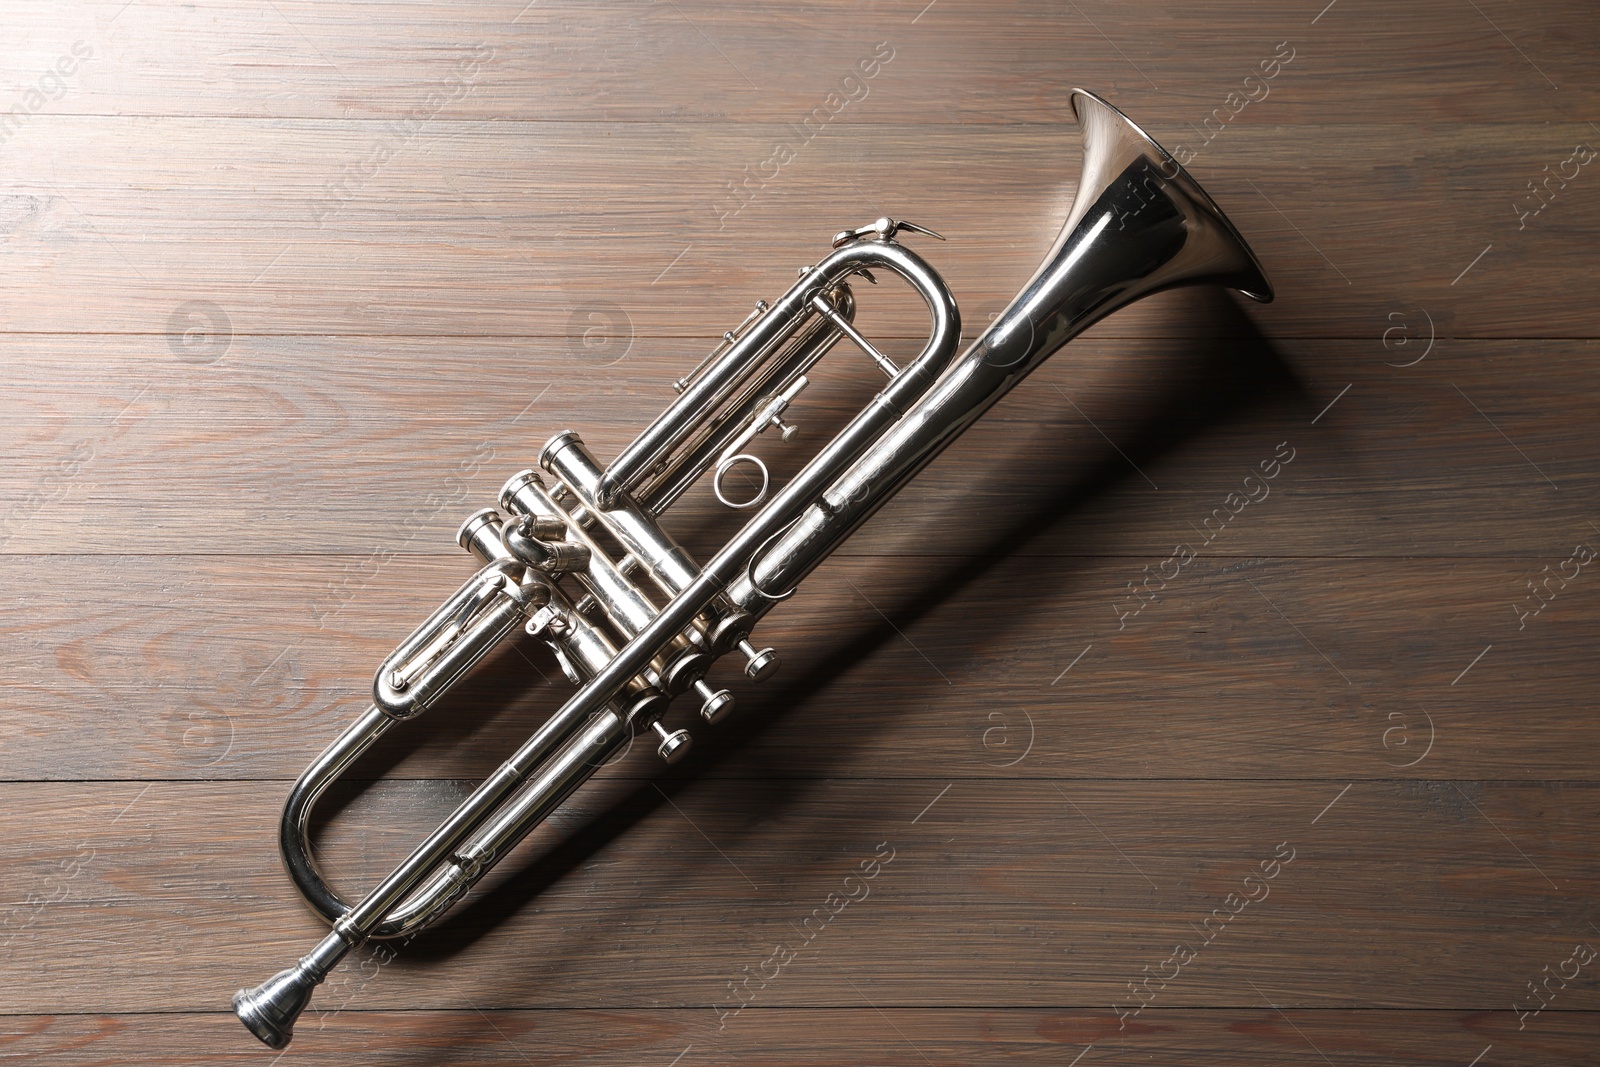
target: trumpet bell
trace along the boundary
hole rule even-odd
[[[1206,284],[1234,289],[1258,301],[1271,302],[1274,292],[1253,252],[1228,218],[1176,159],[1113,105],[1089,90],[1076,89],[1071,99],[1083,144],[1083,170],[1071,210],[1054,245],[1026,285],[969,350],[990,367],[1017,368],[1023,374],[1102,317],[1155,292],[1182,286]]]
[[[1253,252],[1228,218],[1176,159],[1107,100],[1079,88],[1071,95],[1084,147],[1082,176],[1069,215],[1054,245],[1018,295],[977,340],[963,359],[975,356],[990,367],[1017,369],[1019,378],[1095,322],[1148,295],[1180,286],[1213,285],[1236,290],[1261,303],[1273,300],[1273,290]]]
[[[1086,226],[1094,229],[1095,249],[1105,275],[1121,278],[1129,287],[1129,294],[1117,306],[1157,290],[1185,284],[1212,284],[1235,290],[1261,303],[1271,302],[1275,295],[1257,258],[1235,226],[1177,160],[1117,108],[1093,92],[1075,88],[1070,101],[1080,124],[1084,150],[1082,175],[1072,210],[1064,225],[1058,248]],[[1140,269],[1140,257],[1159,267]],[[1047,267],[1058,262],[1054,254],[1044,261]]]

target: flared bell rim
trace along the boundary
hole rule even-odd
[[[1071,90],[1070,101],[1075,118],[1082,124],[1084,120],[1083,103],[1090,102],[1105,109],[1119,119],[1126,129],[1175,170],[1186,186],[1217,221],[1248,261],[1250,277],[1230,279],[1227,286],[1260,303],[1271,303],[1275,297],[1274,290],[1256,254],[1235,225],[1204,189],[1168,151],[1117,107],[1095,92],[1078,87]]]

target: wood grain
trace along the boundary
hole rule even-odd
[[[1290,122],[1446,120],[1504,123],[1559,84],[1562,108],[1593,112],[1595,89],[1585,81],[1598,38],[1592,6],[1572,0],[1519,8],[1503,3],[1484,5],[1485,17],[1440,2],[1391,6],[1371,0],[1342,0],[1335,11],[1257,0],[1218,7],[1156,10],[1140,4],[1062,6],[1040,1],[1010,4],[1002,14],[1017,36],[998,37],[991,6],[943,0],[936,18],[923,1],[875,3],[765,1],[731,6],[629,2],[599,8],[575,2],[424,5],[376,0],[338,8],[305,0],[278,0],[266,11],[221,0],[93,6],[66,17],[46,0],[18,0],[7,20],[18,34],[18,73],[48,69],[76,38],[96,51],[54,110],[68,113],[394,120],[426,107],[429,93],[450,87],[463,57],[488,56],[468,92],[448,101],[449,114],[498,121],[542,118],[611,123],[690,119],[712,124],[797,120],[819,105],[884,40],[894,56],[834,121],[845,123],[958,121],[978,125],[1071,121],[1065,97],[1075,85],[1104,86],[1147,114],[1198,123],[1288,38],[1297,50],[1277,89],[1263,101]],[[182,64],[152,63],[148,58],[179,38],[190,43]]]
[[[833,561],[761,633],[786,659],[775,680],[754,688],[719,670],[745,707],[731,747],[691,764],[690,775],[829,777],[890,766],[910,774],[1191,777],[1203,766],[1207,777],[1476,777],[1583,780],[1592,777],[1587,651],[1595,644],[1594,591],[1577,587],[1519,628],[1515,605],[1538,566],[1514,560],[1200,560],[1135,616],[1126,582],[1140,580],[1151,558],[1047,558],[1005,557],[974,577],[964,557],[923,558],[893,569],[870,557]],[[370,698],[370,673],[421,614],[422,597],[441,599],[464,573],[456,560],[397,562],[355,582],[345,558],[262,558],[245,571],[226,557],[176,564],[164,556],[107,561],[25,558],[2,561],[0,573],[34,575],[43,588],[30,598],[30,626],[7,635],[0,675],[12,688],[15,737],[0,754],[6,778],[292,778]],[[404,777],[487,774],[569,691],[548,653],[534,644],[496,656],[483,677],[397,738],[375,766]],[[76,582],[116,591],[85,614]],[[619,766],[619,773],[655,775],[649,761]],[[1488,643],[1497,647],[1454,682]],[[359,596],[343,608],[347,580]]]
[[[887,1067],[982,1063],[1058,1064],[1091,1048],[1097,1061],[1124,1064],[1159,1059],[1206,1065],[1278,1064],[1324,1052],[1339,1063],[1377,1066],[1401,1062],[1452,1067],[1492,1044],[1497,1063],[1540,1067],[1551,1062],[1586,1062],[1593,1045],[1597,1018],[1588,1012],[1546,1012],[1533,1032],[1518,1032],[1512,1013],[1383,1010],[1149,1009],[1148,1022],[1118,1033],[1116,1016],[1104,1010],[970,1009],[876,1009],[858,1004],[835,1008],[770,1010],[752,1008],[727,1030],[718,1030],[715,1017],[700,1011],[438,1011],[414,1013],[349,1010],[303,1024],[296,1060],[311,1064],[344,1064],[354,1057],[381,1064],[434,1065],[526,1063],[628,1065],[694,1056],[714,1064],[780,1065],[867,1057]],[[237,1059],[216,1050],[229,1045],[236,1022],[220,1014],[12,1016],[0,1024],[6,1051],[63,1064],[217,1064]],[[326,1038],[336,1030],[338,1047]]]
[[[951,239],[930,250],[974,323],[1008,302],[1052,243],[1073,186],[1078,139],[1074,127],[842,126],[817,139],[737,214],[709,160],[765,157],[790,127],[620,123],[601,134],[589,125],[434,122],[381,166],[365,167],[371,144],[337,121],[39,116],[6,146],[11,165],[9,220],[19,298],[4,307],[0,325],[12,331],[166,333],[175,309],[192,299],[223,307],[234,333],[567,335],[575,311],[614,303],[647,335],[715,334],[742,317],[744,305],[788,286],[795,266],[816,261],[840,227],[885,213],[918,215]],[[1600,218],[1600,198],[1582,194],[1584,172],[1522,229],[1514,207],[1526,186],[1596,135],[1585,122],[1522,126],[1250,126],[1195,161],[1194,172],[1251,238],[1282,296],[1266,327],[1271,335],[1378,335],[1389,312],[1440,304],[1439,328],[1451,336],[1566,337],[1593,335],[1597,314],[1590,301],[1539,302],[1538,295],[1560,291],[1587,260]],[[1127,337],[1188,330],[1154,303],[1119,316],[1106,328]],[[94,292],[93,301],[50,300],[50,292]],[[1453,282],[1490,243],[1496,246],[1460,283]],[[706,292],[740,294],[708,309]],[[347,181],[347,165],[374,175]]]
[[[483,3],[14,0],[0,17],[0,360],[0,581],[11,609],[1,623],[0,1056],[47,1064],[211,1064],[265,1056],[226,1010],[227,996],[301,954],[321,930],[281,871],[274,826],[290,781],[364,704],[379,659],[469,571],[453,531],[562,428],[611,457],[663,408],[671,383],[759,298],[773,299],[843,226],[891,213],[947,234],[914,244],[950,281],[970,339],[1007,303],[1054,238],[1080,169],[1070,89],[1098,90],[1177,151],[1260,253],[1280,298],[1265,308],[1201,290],[1155,296],[1095,327],[997,406],[762,626],[784,668],[760,687],[721,667],[741,710],[670,771],[643,750],[605,769],[440,926],[388,958],[368,950],[320,990],[291,1055],[311,1063],[860,1063],[1534,1064],[1600,1062],[1595,965],[1531,990],[1596,941],[1596,574],[1551,578],[1600,541],[1595,420],[1597,172],[1544,181],[1596,137],[1598,19],[1592,4],[1237,0],[1218,5],[1011,2]],[[316,843],[339,886],[370,886],[532,730],[569,688],[537,648],[498,654],[451,699],[365,756],[323,805]],[[761,451],[786,477],[881,385],[863,359],[828,360],[794,413],[802,437]],[[860,287],[862,329],[899,357],[920,347],[920,302],[889,284]],[[708,557],[738,525],[701,487],[667,517],[690,551]],[[1263,498],[1228,512],[1245,474],[1289,453]]]
[[[1286,442],[1294,455],[1273,496],[1228,527],[1226,553],[1328,556],[1514,555],[1543,560],[1589,535],[1597,484],[1589,388],[1578,386],[1597,357],[1593,341],[1503,342],[1444,340],[1417,367],[1392,367],[1412,357],[1394,333],[1386,350],[1380,318],[1367,337],[1342,341],[1198,337],[1159,341],[1083,339],[1010,395],[936,463],[843,551],[878,556],[945,554],[1164,554],[1201,524],[1244,477]],[[4,553],[455,554],[454,531],[466,514],[493,503],[506,477],[535,463],[540,445],[559,430],[576,427],[599,456],[615,455],[664,405],[672,381],[703,354],[702,341],[640,341],[624,362],[584,374],[584,360],[540,340],[237,338],[223,362],[201,368],[172,358],[163,340],[50,336],[15,339],[14,415],[0,429],[13,463],[0,470],[0,486],[14,504],[4,523]],[[855,360],[823,374],[799,407],[800,440],[757,446],[780,473],[792,471],[869,398],[881,379]],[[667,517],[669,528],[693,550],[707,557],[739,522],[701,486]],[[121,521],[113,543],[96,523],[113,511]]]
[[[1365,781],[1347,790],[1331,782],[947,781],[863,776],[834,779],[614,783],[589,789],[489,877],[447,930],[418,939],[373,982],[351,969],[350,1008],[561,1008],[847,1004],[848,975],[870,1002],[900,1006],[1139,1006],[1126,988],[1185,943],[1196,956],[1172,982],[1147,987],[1159,1006],[1250,1006],[1248,977],[1284,1006],[1502,1009],[1525,994],[1521,984],[1592,936],[1584,921],[1598,864],[1587,843],[1600,798],[1592,784]],[[49,841],[17,841],[8,863],[26,884],[60,883],[59,895],[46,906],[4,902],[26,934],[7,948],[17,970],[52,978],[8,989],[8,1004],[21,1013],[207,1009],[234,976],[264,971],[318,933],[319,921],[259,873],[274,866],[277,796],[224,783],[6,785],[7,807],[22,823],[50,822]],[[327,865],[358,886],[385,872],[468,791],[469,782],[386,785],[352,803],[320,845]],[[1600,990],[1583,978],[1562,991],[1563,1008],[1600,1009]],[[183,968],[165,967],[173,930],[207,949]],[[746,965],[759,975],[735,1000],[728,990]],[[779,945],[799,955],[762,969]],[[1337,925],[1342,951],[1317,949]],[[74,874],[51,877],[72,856],[84,856]],[[900,918],[867,919],[879,907]],[[1544,923],[1539,934],[1509,924]],[[346,999],[330,986],[327,1006]]]

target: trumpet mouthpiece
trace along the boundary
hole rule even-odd
[[[232,999],[233,1010],[246,1027],[260,1040],[272,1049],[286,1048],[292,1039],[295,1021],[309,1002],[313,991],[323,978],[303,961],[294,966],[281,971],[254,989],[240,989]]]

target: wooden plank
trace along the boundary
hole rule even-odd
[[[987,1063],[1062,1064],[1081,1054],[1084,1067],[1159,1059],[1203,1066],[1275,1065],[1323,1052],[1343,1065],[1382,1067],[1397,1062],[1441,1066],[1462,1064],[1491,1044],[1495,1064],[1542,1066],[1554,1061],[1582,1063],[1596,1042],[1600,1019],[1592,1012],[1551,1011],[1540,1014],[1536,1028],[1519,1031],[1513,1013],[1386,1010],[1290,1010],[1281,1014],[1265,1007],[1196,1010],[1151,1008],[1131,1030],[1117,1032],[1117,1018],[1106,1010],[926,1010],[864,1007],[857,1004],[824,1009],[748,1010],[724,1031],[702,1010],[602,1011],[472,1011],[380,1012],[352,1010],[305,1018],[296,1033],[296,1063],[339,1065],[354,1059],[435,1065],[524,1063],[631,1065],[678,1060],[685,1067],[712,1062],[736,1062],[771,1067],[814,1061],[843,1062],[865,1054],[886,1067]],[[181,1014],[131,1015],[0,1016],[0,1037],[9,1053],[68,1067],[115,1063],[168,1066],[224,1062],[242,1054],[246,1037],[229,1015]]]
[[[1289,341],[1278,356],[1237,340],[1079,340],[996,407],[843,549],[847,555],[1166,554],[1205,523],[1248,474],[1281,450],[1294,457],[1276,480],[1277,491],[1231,525],[1213,546],[1236,555],[1514,555],[1545,562],[1595,534],[1586,502],[1600,486],[1585,380],[1597,356],[1594,341],[1484,342],[1435,338],[1435,349],[1413,368],[1390,365],[1414,358],[1393,333],[1389,351],[1378,333],[1362,341]],[[162,339],[53,337],[17,338],[13,417],[0,427],[10,463],[0,470],[0,535],[5,553],[451,554],[459,520],[494,501],[505,478],[536,463],[539,446],[562,428],[577,428],[598,457],[612,457],[665,407],[672,381],[698,358],[700,341],[640,342],[638,355],[586,375],[582,359],[533,340],[239,338],[224,362],[202,368],[173,358]],[[870,397],[881,377],[843,355],[796,407],[801,439],[757,446],[785,478]],[[701,485],[667,516],[667,527],[703,558],[720,546],[742,522]],[[102,523],[114,513],[119,530],[108,542]]]
[[[445,7],[393,2],[332,6],[305,0],[281,0],[266,10],[217,0],[89,6],[65,16],[45,0],[20,0],[8,9],[8,66],[35,82],[81,39],[94,51],[61,89],[48,82],[50,111],[117,115],[188,114],[397,120],[436,113],[505,121],[539,116],[590,121],[799,121],[824,106],[830,124],[897,122],[1039,123],[1067,121],[1066,94],[1081,84],[1197,126],[1235,92],[1255,99],[1233,122],[1272,114],[1277,121],[1506,121],[1559,83],[1567,109],[1592,112],[1596,98],[1583,77],[1597,41],[1592,8],[1574,0],[1521,10],[1499,2],[1468,18],[1450,3],[1413,3],[1398,10],[1369,0],[1345,0],[1326,14],[1260,1],[1181,11],[1148,1],[1074,9],[1041,2],[1009,5],[1005,17],[1013,32],[996,35],[993,8],[977,3],[899,3],[867,9],[848,3],[645,4],[459,3]],[[190,60],[180,67],[146,60],[180,47]],[[864,80],[859,65],[877,56],[892,57]],[[1261,63],[1293,56],[1264,81]],[[1405,107],[1396,107],[1396,84],[1406,86]],[[1495,32],[1510,26],[1516,43]]]
[[[499,868],[445,928],[418,940],[370,981],[356,965],[325,993],[324,1009],[738,1007],[728,988],[784,945],[797,956],[744,998],[764,1007],[878,1004],[906,1007],[1135,1007],[1127,988],[1185,944],[1196,955],[1149,998],[1160,1007],[1256,1007],[1251,981],[1283,1007],[1374,1007],[1505,1011],[1533,979],[1593,936],[1582,918],[1599,862],[1591,831],[1600,803],[1594,784],[1361,782],[1346,790],[1328,782],[964,782],[889,778],[823,782],[694,782],[661,794],[651,784],[620,782],[579,793],[566,811]],[[282,878],[272,836],[277,797],[224,783],[67,783],[0,786],[16,829],[7,847],[10,942],[3,966],[10,1012],[210,1011],[242,981],[257,981],[304,951],[322,930]],[[348,883],[370,883],[460,798],[466,783],[398,783],[353,802],[322,838],[322,857]],[[1600,1010],[1590,979],[1561,990],[1562,1010]],[[194,947],[175,967],[173,941]]]
[[[1196,559],[1165,589],[1128,593],[1153,560],[1009,557],[975,570],[971,559],[834,561],[758,631],[785,659],[777,678],[755,687],[726,664],[713,675],[733,687],[743,711],[730,726],[697,731],[705,747],[682,772],[689,777],[858,776],[892,765],[907,774],[1025,777],[1040,773],[1121,778],[1216,777],[1592,779],[1595,598],[1583,577],[1520,626],[1515,604],[1532,613],[1524,579],[1539,575],[1532,562],[1463,559],[1353,560]],[[456,561],[407,561],[351,574],[346,560],[260,558],[244,568],[226,558],[63,558],[8,558],[0,568],[10,587],[29,587],[26,617],[0,646],[0,677],[11,689],[11,735],[0,751],[4,778],[292,778],[370,699],[370,676],[384,656],[468,571]],[[526,653],[507,648],[445,705],[398,735],[359,775],[474,776],[489,773],[569,692],[546,650],[530,641]],[[659,766],[643,754],[616,773],[655,776]]]
[[[818,141],[742,209],[702,162],[760,151],[786,127],[622,123],[602,130],[580,123],[433,122],[426,145],[398,153],[359,182],[340,177],[347,164],[365,159],[367,131],[344,121],[35,116],[27,140],[9,145],[9,237],[0,261],[18,284],[17,298],[0,308],[0,330],[165,334],[189,300],[220,306],[236,334],[477,334],[566,336],[575,313],[615,305],[647,336],[717,332],[754,298],[788,286],[794,266],[815,262],[839,227],[887,213],[913,216],[949,235],[949,244],[923,250],[936,259],[974,324],[984,322],[1016,293],[1053,241],[1078,176],[1079,138],[1072,127],[847,126]],[[1598,324],[1593,304],[1560,298],[1588,262],[1600,205],[1574,178],[1538,216],[1520,220],[1514,206],[1530,180],[1555,170],[1595,133],[1586,122],[1532,125],[1248,126],[1225,149],[1199,156],[1193,169],[1257,249],[1283,297],[1251,317],[1267,335],[1378,336],[1389,312],[1426,307],[1447,336],[1592,337]],[[1104,328],[1121,337],[1187,332],[1165,302],[1127,310]],[[741,293],[706,321],[709,293]]]

